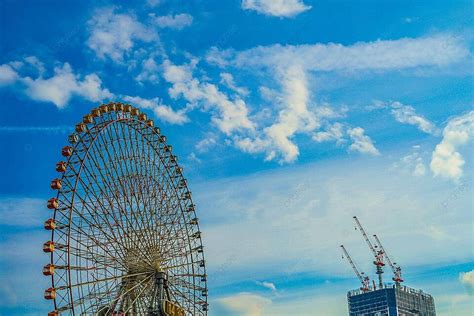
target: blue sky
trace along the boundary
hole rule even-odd
[[[113,99],[131,102],[155,119],[179,156],[198,207],[209,270],[210,315],[286,315],[296,310],[298,315],[346,315],[346,291],[359,285],[348,264],[341,260],[338,244],[345,243],[361,268],[373,275],[368,249],[353,227],[352,216],[357,214],[370,232],[378,234],[393,257],[403,266],[406,284],[434,294],[438,315],[471,315],[474,280],[473,217],[473,150],[472,3],[468,1],[352,1],[268,0],[188,1],[156,0],[115,3],[109,1],[0,1],[0,93],[2,112],[0,119],[0,162],[3,167],[0,195],[1,237],[0,314],[40,314],[52,308],[41,296],[48,283],[39,273],[47,258],[41,253],[40,244],[49,237],[40,227],[48,215],[44,202],[50,197],[49,181],[55,176],[54,165],[71,129],[93,106]]]

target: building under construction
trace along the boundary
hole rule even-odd
[[[342,244],[343,258],[347,259],[359,279],[361,286],[359,289],[349,291],[347,295],[349,312],[349,316],[436,316],[434,301],[432,296],[420,290],[416,290],[402,285],[403,280],[400,266],[391,260],[377,236],[373,235],[375,243],[372,243],[358,219],[354,216],[356,227],[361,233],[369,247],[374,259],[373,263],[375,267],[377,276],[377,283],[372,279],[372,285],[369,276],[359,270],[344,246]],[[386,262],[392,271],[393,275],[391,284],[384,284],[382,276]]]

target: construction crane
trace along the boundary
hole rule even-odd
[[[380,250],[382,250],[385,256],[387,262],[393,271],[394,277],[391,279],[398,285],[405,280],[402,279],[401,271],[401,268],[394,262],[390,259],[387,253],[381,243],[378,237],[374,234],[373,236]]]
[[[364,272],[359,272],[359,271],[356,266],[352,259],[343,245],[340,246],[343,252],[343,259],[345,255],[352,268],[362,284],[361,291],[366,292],[370,291],[370,281],[369,277],[364,274]]]
[[[383,266],[385,266],[385,264],[383,260],[384,258],[384,253],[381,249],[377,251],[372,244],[369,239],[366,233],[361,224],[356,216],[353,217],[359,230],[362,234],[368,245],[374,256],[375,260],[373,262],[376,267],[376,274],[378,275],[379,283],[379,288],[383,288],[383,282],[382,278],[383,270]]]

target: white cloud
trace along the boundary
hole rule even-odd
[[[193,21],[193,17],[191,15],[187,14],[178,14],[176,15],[171,15],[154,17],[154,23],[158,25],[159,27],[164,28],[170,28],[180,30],[186,27],[191,25]]]
[[[258,281],[257,280],[256,284],[268,289],[274,292],[278,290],[277,289],[274,283],[265,281],[262,282]]]
[[[279,76],[283,90],[281,100],[283,109],[279,111],[277,120],[271,125],[266,127],[255,137],[236,138],[236,146],[246,152],[253,153],[266,152],[266,160],[271,160],[278,159],[280,163],[289,163],[295,161],[299,154],[299,148],[292,140],[295,134],[300,133],[309,133],[319,126],[319,121],[315,114],[308,109],[308,105],[310,96],[307,84],[307,76],[303,69],[297,65],[291,65],[287,68],[279,69]]]
[[[422,156],[419,150],[421,146],[416,145],[412,147],[411,152],[404,156],[397,162],[394,165],[395,168],[399,168],[403,171],[408,171],[408,173],[412,175],[417,177],[422,176],[426,174],[426,167]]]
[[[260,316],[264,314],[265,307],[271,304],[271,300],[264,297],[258,295],[244,292],[238,294],[218,299],[217,303],[226,309],[227,312],[236,313],[241,316]]]
[[[285,108],[279,112],[279,116],[277,122],[265,129],[265,133],[272,144],[272,147],[276,148],[282,155],[281,161],[287,162],[291,162],[295,160],[299,153],[298,147],[290,139],[296,132],[309,132],[318,127],[318,123],[313,113],[308,110],[309,93],[307,85],[307,80],[306,75],[302,68],[298,66],[291,66],[282,73],[282,82],[284,97],[283,101]],[[271,149],[266,158],[269,158],[276,155],[275,149]]]
[[[172,84],[169,93],[172,98],[182,97],[189,102],[194,107],[201,106],[203,110],[211,112],[212,117],[212,121],[221,131],[227,135],[239,130],[250,130],[254,129],[254,125],[250,120],[248,116],[248,108],[244,101],[237,96],[233,101],[225,94],[219,90],[216,85],[209,83],[200,81],[192,76],[192,72],[195,65],[194,61],[189,65],[176,66],[169,61],[165,61],[163,65],[164,71],[163,75],[166,81]]]
[[[186,115],[187,109],[182,109],[177,111],[173,110],[170,106],[162,104],[159,98],[150,99],[146,99],[136,96],[123,96],[124,100],[133,104],[143,109],[148,109],[152,110],[157,117],[166,122],[173,124],[181,125],[189,121],[189,119]]]
[[[349,151],[354,151],[365,154],[375,155],[376,156],[381,154],[374,145],[373,141],[366,135],[364,129],[360,127],[350,128],[347,132],[353,143],[349,147]]]
[[[44,64],[33,56],[25,58],[26,62],[32,65],[37,69],[39,76],[34,79],[30,77],[20,75],[25,64],[22,62],[13,62],[9,64],[16,64],[19,72],[13,70],[10,65],[6,64],[0,66],[0,84],[9,85],[17,84],[21,87],[21,91],[33,100],[53,103],[59,108],[64,108],[73,96],[78,96],[90,101],[97,102],[109,99],[114,96],[107,88],[103,87],[101,79],[94,73],[86,75],[81,79],[82,76],[74,73],[70,65],[66,63],[59,65],[54,68],[54,75],[48,78],[44,78],[42,74],[45,72]]]
[[[309,134],[317,142],[334,140],[340,144],[344,142],[344,135],[349,135],[353,142],[350,146],[350,150],[376,155],[380,154],[369,137],[364,134],[363,130],[350,128],[345,132],[339,123],[331,123],[330,119],[343,116],[330,108],[315,105],[308,91],[315,91],[313,74],[317,72],[341,72],[345,75],[369,73],[426,67],[440,68],[467,60],[470,53],[468,47],[462,38],[447,34],[441,34],[432,36],[368,42],[361,42],[346,46],[341,44],[285,45],[260,46],[242,51],[229,49],[221,51],[214,47],[208,52],[206,60],[210,63],[226,69],[225,73],[244,70],[257,76],[268,75],[281,87],[281,91],[264,87],[259,88],[263,99],[272,104],[265,118],[258,116],[253,117],[256,127],[253,133],[234,135],[233,140],[240,150],[250,153],[265,153],[265,160],[278,160],[281,164],[296,161],[300,151],[295,139],[298,134]],[[425,132],[435,135],[439,132],[432,122],[415,112],[414,108],[394,101],[391,106],[392,114],[399,122],[413,125]],[[329,127],[325,130],[317,130],[322,124]],[[328,109],[333,114],[325,113],[323,109]],[[423,173],[420,166],[417,172]]]
[[[242,8],[246,10],[254,10],[260,13],[271,16],[282,17],[293,17],[307,10],[311,9],[311,6],[306,5],[300,0],[242,0]]]
[[[39,60],[36,56],[29,56],[23,59],[31,65],[38,71],[40,76],[43,75],[43,74],[46,70],[43,62]]]
[[[470,293],[474,293],[474,270],[470,270],[472,271],[464,272],[460,273],[459,275],[459,279],[462,284],[466,286]]]
[[[468,113],[451,119],[443,131],[443,139],[435,148],[433,152],[430,167],[435,176],[439,176],[452,179],[457,180],[462,176],[463,172],[462,168],[465,162],[460,152],[458,152],[458,148],[461,147],[469,141],[473,134],[474,120],[474,110]]]
[[[134,78],[139,82],[149,81],[153,83],[157,83],[159,79],[158,73],[159,69],[158,65],[153,57],[150,57],[142,61],[142,71]]]
[[[343,124],[336,122],[328,127],[325,131],[316,132],[312,137],[313,140],[317,142],[324,142],[335,141],[339,144],[343,143],[345,141],[343,138],[345,133],[343,129]]]
[[[440,132],[439,131],[434,124],[422,116],[417,114],[412,106],[406,105],[401,104],[403,103],[397,102],[392,102],[390,106],[392,107],[391,113],[398,122],[402,123],[416,126],[420,130],[426,133],[436,135]]]
[[[0,86],[4,86],[13,84],[17,81],[19,77],[17,72],[9,65],[7,64],[2,64],[4,65],[0,65]]]
[[[203,139],[196,144],[195,147],[201,153],[209,151],[212,147],[216,146],[217,142],[216,138],[215,137],[211,135]]]
[[[272,68],[279,65],[289,65],[298,62],[305,70],[326,72],[333,71],[353,72],[360,71],[385,71],[427,66],[436,67],[446,66],[466,59],[470,54],[468,46],[460,37],[444,34],[415,38],[403,38],[395,40],[379,40],[371,42],[360,42],[347,46],[335,43],[321,44],[287,45],[283,46],[278,44],[267,46],[261,46],[243,51],[226,50],[221,52],[215,49],[211,49],[207,57],[208,62],[219,62],[220,66],[231,65],[244,68],[267,67]]]
[[[220,83],[225,85],[230,89],[242,96],[246,96],[250,93],[249,92],[247,88],[237,86],[231,73],[221,73],[220,76],[221,78]]]
[[[116,14],[114,8],[108,8],[95,11],[95,15],[88,23],[90,35],[87,41],[88,47],[94,51],[99,58],[104,59],[107,57],[114,61],[119,63],[123,62],[124,56],[132,50],[136,41],[150,42],[158,38],[155,32],[138,21],[135,16],[126,14]]]
[[[29,96],[33,100],[53,103],[59,108],[63,108],[74,95],[80,96],[87,100],[96,102],[112,98],[113,94],[107,89],[102,87],[102,83],[99,77],[94,73],[85,76],[82,81],[78,75],[73,73],[71,66],[67,62],[61,66],[55,67],[53,76],[47,79],[41,77],[34,79],[27,77],[21,79],[26,87],[25,94]]]

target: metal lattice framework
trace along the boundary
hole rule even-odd
[[[75,132],[68,138],[70,145],[62,148],[62,155],[66,158],[55,166],[61,176],[51,182],[51,187],[57,191],[57,196],[48,200],[48,208],[54,210],[54,216],[45,222],[45,228],[52,231],[51,240],[44,244],[43,250],[51,255],[50,263],[43,268],[43,274],[51,276],[52,284],[45,292],[45,298],[53,300],[55,309],[49,315],[91,315],[160,315],[165,313],[165,308],[175,309],[174,315],[207,315],[207,285],[203,247],[198,222],[189,190],[171,146],[166,143],[166,138],[146,115],[130,105],[119,103],[109,103],[92,110],[75,128]]]

